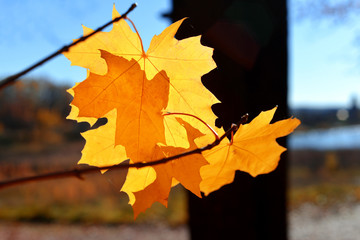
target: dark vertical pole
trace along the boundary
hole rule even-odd
[[[218,0],[173,0],[173,11],[169,16],[174,21],[184,17],[190,17],[186,24],[180,28],[177,35],[179,39],[194,35],[203,34],[202,43],[215,48],[213,57],[219,67],[202,78],[203,82],[216,96],[222,103],[212,107],[218,117],[216,124],[227,128],[234,122],[238,121],[243,114],[250,113],[250,119],[258,115],[260,111],[279,106],[275,119],[282,119],[287,117],[287,39],[286,0],[234,0],[230,1]],[[201,199],[193,195],[189,195],[189,222],[192,239],[273,239],[280,240],[287,239],[286,222],[286,155],[282,155],[282,159],[278,167],[274,172],[254,178],[244,172],[237,172],[234,182]]]

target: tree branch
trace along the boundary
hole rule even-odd
[[[149,162],[141,162],[137,163],[121,164],[113,166],[93,167],[89,167],[80,169],[76,168],[71,170],[60,171],[46,174],[27,177],[10,180],[0,182],[0,189],[31,182],[38,181],[48,180],[61,178],[74,177],[83,180],[82,175],[102,171],[100,170],[116,169],[140,168],[162,164],[164,164],[170,161],[187,156],[194,154],[200,154],[204,151],[209,150],[213,148],[219,144],[223,139],[238,129],[239,125],[244,124],[247,120],[248,116],[247,114],[243,116],[238,124],[233,124],[222,136],[206,146],[188,151],[172,156]]]
[[[138,5],[135,3],[130,6],[130,7],[125,13],[118,17],[112,20],[98,28],[96,30],[89,34],[81,37],[75,41],[70,44],[66,45],[47,57],[43,59],[24,70],[18,73],[8,77],[4,79],[0,82],[0,90],[1,90],[10,84],[14,83],[15,81],[24,75],[36,68],[55,57],[64,52],[68,52],[70,48],[78,44],[79,43],[84,41],[90,37],[101,31],[105,28],[111,24],[120,20],[121,19],[126,18],[127,14],[128,14]]]

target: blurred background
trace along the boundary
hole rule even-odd
[[[289,114],[300,119],[303,124],[288,138],[287,193],[288,239],[355,239],[359,233],[360,213],[360,80],[359,42],[360,30],[360,2],[355,0],[330,1],[288,0],[287,5],[287,23],[288,89],[287,94]],[[168,209],[156,204],[133,223],[132,211],[125,194],[119,194],[110,177],[93,174],[85,176],[85,181],[68,179],[29,184],[0,190],[0,239],[7,239],[45,239],[48,234],[57,235],[58,239],[106,236],[105,240],[124,235],[124,239],[146,239],[153,235],[159,239],[189,239],[190,235],[187,225],[189,218],[186,191],[179,186],[171,192]],[[15,84],[0,91],[0,179],[3,180],[66,169],[72,169],[80,158],[84,141],[79,134],[90,127],[85,124],[79,124],[65,119],[69,111],[70,96],[65,90],[86,78],[86,70],[72,65],[65,57],[60,56],[28,74]],[[0,79],[16,73],[82,35],[81,23],[90,28],[95,28],[110,20],[114,1],[79,0],[51,1],[32,1],[26,0],[0,1]],[[159,0],[154,2],[139,0],[137,8],[128,16],[134,21],[146,47],[154,34],[158,34],[171,23],[175,7],[181,8],[181,1]],[[117,10],[121,13],[127,10],[133,1],[115,1]]]

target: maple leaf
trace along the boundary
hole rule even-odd
[[[66,118],[67,119],[74,120],[78,122],[86,122],[90,124],[90,126],[93,126],[96,122],[98,119],[99,118],[91,117],[79,117],[79,110],[76,106],[71,103],[70,102],[71,110],[69,114]],[[74,87],[67,90],[68,93],[73,97],[74,97],[74,90],[73,90],[76,86],[80,84],[81,83],[76,83]],[[90,71],[87,71],[87,76],[89,76]]]
[[[144,73],[140,68],[138,63],[134,60],[129,61],[121,57],[116,56],[102,50],[102,56],[106,61],[108,65],[108,71],[106,75],[98,75],[90,72],[88,78],[73,88],[75,97],[71,103],[79,109],[78,117],[92,117],[99,118],[104,117],[107,113],[113,109],[117,109],[115,138],[114,139],[115,146],[120,145],[124,146],[126,150],[126,155],[134,162],[138,162],[142,161],[152,154],[153,149],[157,143],[165,143],[165,136],[162,111],[166,106],[169,92],[169,83],[164,72],[157,73],[151,81],[146,79]]]
[[[133,23],[134,33],[126,22],[124,18],[113,25],[111,32],[101,32],[73,47],[64,55],[71,60],[72,64],[88,68],[88,76],[84,81],[76,85],[68,91],[74,98],[71,104],[72,108],[68,118],[78,121],[85,121],[92,125],[100,118],[106,117],[108,121],[105,125],[82,134],[86,141],[79,163],[85,163],[96,166],[109,166],[118,164],[130,157],[130,163],[139,162],[148,162],[179,154],[213,142],[210,135],[204,134],[210,129],[219,140],[218,134],[224,134],[224,130],[215,128],[215,116],[210,107],[219,101],[201,84],[201,76],[211,70],[216,66],[212,58],[213,49],[200,45],[200,36],[177,41],[174,36],[184,19],[172,24],[159,35],[153,37],[149,49],[145,52],[141,39]],[[120,190],[129,195],[129,202],[133,207],[135,217],[157,201],[167,206],[168,197],[171,187],[179,183],[199,197],[201,191],[207,194],[233,181],[235,170],[246,171],[253,176],[269,172],[275,169],[282,153],[285,149],[277,144],[275,139],[288,134],[300,123],[297,119],[289,119],[270,124],[275,109],[263,112],[249,124],[240,126],[230,142],[224,138],[218,146],[201,154],[195,154],[150,167],[138,169],[130,168],[127,173],[126,179]],[[94,30],[84,27],[84,35],[89,34]],[[120,16],[114,7],[113,18]]]
[[[145,160],[149,161],[180,153],[188,150],[178,147],[158,146],[165,133],[153,130],[162,129],[163,117],[161,110],[166,102],[168,83],[163,77],[165,73],[157,75],[151,80],[144,79],[143,71],[139,69],[137,62],[133,60],[129,61],[121,57],[115,56],[102,50],[102,55],[108,64],[108,71],[106,75],[98,75],[90,72],[87,79],[70,90],[75,97],[72,103],[74,109],[72,114],[80,118],[91,116],[108,118],[108,122],[97,129],[91,130],[82,134],[87,141],[82,153],[82,157],[79,163],[85,163],[96,166],[111,166],[121,162],[130,156],[132,162]],[[169,192],[174,183],[173,178],[180,182],[185,187],[200,197],[200,168],[208,162],[200,155],[180,159],[158,166],[141,169],[130,169],[121,190],[127,193],[133,206],[135,217],[156,201],[166,205]],[[205,135],[179,118],[176,120],[186,128],[190,148],[196,148],[194,139]],[[117,134],[124,138],[120,145],[116,145]],[[174,118],[167,115],[168,123]],[[137,136],[143,136],[144,140]],[[116,97],[112,101],[114,94]],[[155,120],[159,123],[154,124]],[[156,127],[147,127],[152,125]]]
[[[81,134],[87,141],[82,151],[82,156],[78,163],[80,164],[85,163],[90,165],[99,167],[106,166],[110,166],[118,164],[122,162],[127,159],[126,154],[125,148],[120,145],[115,146],[114,140],[115,136],[116,122],[117,111],[118,110],[114,109],[108,113],[104,116],[109,120],[106,124],[96,129],[89,130]]]
[[[72,48],[69,52],[64,54],[76,65],[88,68],[88,75],[86,79],[69,90],[74,99],[71,104],[72,108],[69,119],[89,122],[92,126],[98,118],[104,117],[108,118],[108,123],[101,127],[83,134],[86,144],[82,152],[82,157],[79,163],[85,163],[96,166],[113,165],[117,164],[130,156],[130,162],[150,161],[156,156],[174,155],[195,146],[194,141],[190,145],[188,133],[192,136],[196,133],[197,137],[204,136],[198,131],[188,126],[189,130],[179,126],[180,120],[174,121],[173,117],[163,116],[162,112],[174,111],[187,112],[199,115],[211,122],[215,123],[215,116],[211,110],[211,105],[219,101],[201,84],[201,76],[215,67],[215,63],[212,59],[212,49],[200,45],[200,36],[179,41],[173,37],[183,20],[177,22],[166,29],[159,36],[155,36],[151,42],[149,50],[145,53],[141,40],[137,32],[133,33],[125,20],[115,23],[111,32],[100,32],[90,39]],[[127,193],[136,213],[145,211],[144,204],[152,205],[154,201],[162,201],[166,198],[171,187],[180,182],[191,191],[200,196],[199,184],[201,180],[199,168],[208,163],[199,154],[191,164],[185,168],[182,160],[177,163],[166,164],[160,167],[140,169],[129,169],[125,183],[120,190]],[[144,192],[154,192],[152,200],[148,195],[148,201],[143,201],[135,197],[134,193],[142,195]],[[200,129],[204,129],[200,122],[191,118],[187,120]],[[89,34],[92,30],[84,27],[84,35]],[[114,19],[118,14],[114,7],[113,14]],[[179,173],[186,168],[189,172]],[[152,183],[151,187],[146,188]]]
[[[166,111],[173,112],[184,112],[198,116],[206,122],[213,126],[215,122],[216,117],[211,109],[212,105],[219,102],[212,93],[207,90],[201,82],[201,76],[216,67],[216,65],[212,58],[213,49],[205,46],[201,45],[199,36],[189,38],[179,41],[174,38],[174,36],[184,19],[176,22],[167,28],[159,35],[153,37],[147,52],[145,52],[141,39],[137,31],[134,33],[123,18],[120,21],[113,24],[113,29],[109,32],[100,32],[83,42],[71,48],[68,52],[63,54],[74,64],[88,69],[93,73],[103,75],[107,73],[107,65],[105,60],[101,58],[100,49],[122,57],[128,60],[134,59],[139,64],[147,79],[151,79],[161,71],[165,71],[170,83],[168,102],[166,107]],[[186,130],[173,121],[167,123],[165,119],[165,127],[166,145],[181,147],[189,147],[186,136]],[[192,118],[189,123],[197,128],[202,124]],[[84,35],[91,33],[94,30],[84,27]],[[119,17],[119,15],[114,6],[113,11],[113,18]]]
[[[155,202],[157,201],[167,207],[168,197],[171,187],[180,182],[185,188],[189,190],[197,196],[201,198],[200,189],[200,183],[202,179],[200,175],[200,168],[208,164],[208,163],[201,154],[192,155],[173,160],[164,164],[156,165],[154,167],[157,177],[155,181],[142,190],[134,193],[135,201],[133,204],[134,216],[137,217],[139,213],[143,212]],[[187,130],[188,139],[190,143],[190,147],[187,149],[175,147],[163,146],[158,146],[153,157],[154,160],[176,155],[184,152],[190,150],[198,148],[193,140],[204,135],[198,130],[194,128],[188,123],[179,118],[177,118],[180,124],[184,126]],[[174,184],[174,179],[176,180]]]
[[[81,134],[87,141],[82,151],[82,156],[78,163],[81,164],[87,164],[99,167],[116,165],[127,160],[125,148],[120,145],[115,146],[114,140],[115,136],[117,114],[117,110],[115,109],[104,116],[109,120],[106,124],[95,129],[89,130]],[[129,202],[132,206],[135,201],[135,197],[133,193],[142,190],[156,180],[156,171],[151,167],[144,167],[142,168],[128,168],[126,179],[123,185],[118,187],[129,196],[130,201]],[[103,173],[106,172],[104,169]]]
[[[236,170],[247,172],[254,177],[260,174],[268,173],[274,170],[277,166],[281,155],[286,149],[276,142],[276,138],[282,137],[291,133],[300,123],[299,119],[293,118],[283,120],[270,124],[270,123],[277,108],[271,110],[262,112],[248,124],[241,125],[233,137],[232,141],[225,139],[218,145],[210,150],[203,152],[203,156],[210,164],[203,167],[200,172],[203,180],[200,185],[201,191],[207,195],[223,186],[232,182],[234,178]],[[204,144],[197,141],[196,144]]]
[[[208,163],[201,154],[199,154],[173,160],[165,164],[157,165],[153,167],[135,168],[129,168],[124,185],[120,189],[129,196],[129,202],[133,207],[135,218],[157,201],[167,206],[169,192],[172,187],[180,182],[186,188],[201,198],[200,191],[200,183],[202,180],[200,174],[200,168],[208,164]],[[125,149],[121,145],[115,146],[113,139],[115,135],[117,110],[115,109],[104,116],[108,118],[108,123],[96,129],[90,130],[81,135],[87,139],[87,143],[82,151],[82,157],[79,162],[101,167],[114,165],[124,161]],[[195,139],[204,135],[202,133],[180,118],[175,119],[188,130],[189,149],[164,146],[157,146],[154,152],[151,160],[155,160],[185,152],[196,148]]]

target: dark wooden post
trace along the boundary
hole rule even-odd
[[[168,16],[174,21],[185,17],[189,17],[176,36],[179,39],[195,35],[202,34],[202,43],[215,49],[213,57],[219,67],[202,78],[203,82],[217,97],[222,103],[212,107],[218,118],[216,124],[228,128],[233,123],[238,121],[244,113],[250,113],[250,120],[264,110],[270,109],[277,105],[278,109],[275,119],[282,119],[287,117],[287,29],[286,0],[173,0],[173,10]],[[280,240],[287,239],[286,222],[286,155],[282,155],[282,159],[277,169],[272,173],[254,178],[244,172],[237,172],[234,183],[226,186],[204,198],[200,199],[194,196],[189,195],[189,222],[192,239],[273,239]],[[281,144],[284,145],[284,139]]]

